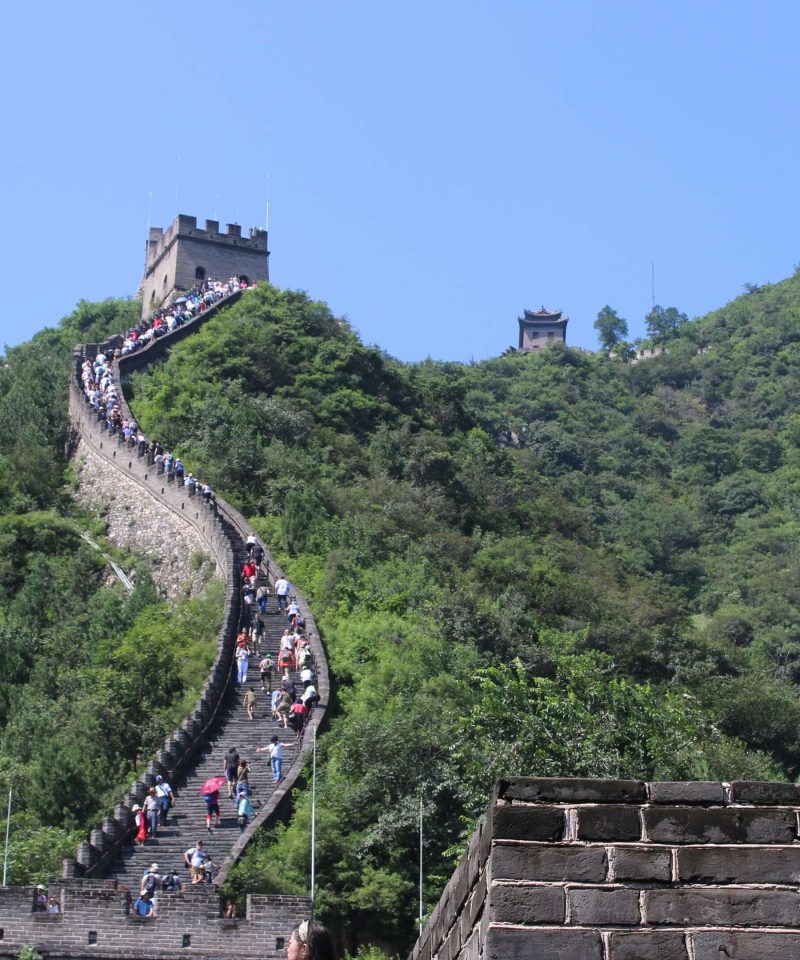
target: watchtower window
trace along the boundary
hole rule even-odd
[[[155,302],[156,295],[154,289],[152,292],[151,290],[151,296],[150,298],[151,304],[154,300]]]
[[[198,280],[204,280],[206,277],[206,269],[201,266],[197,266],[195,272],[195,278]]]

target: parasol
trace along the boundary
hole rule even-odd
[[[216,776],[207,780],[200,790],[201,795],[207,795],[218,791],[221,787],[227,783],[226,776]]]

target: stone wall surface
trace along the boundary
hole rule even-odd
[[[170,598],[199,596],[211,575],[217,573],[223,575],[197,531],[151,496],[144,495],[139,485],[95,453],[91,446],[80,439],[73,458],[78,470],[78,481],[75,493],[76,500],[104,516],[107,524],[106,535],[111,542],[122,549],[142,555],[147,559],[153,581],[160,595]]]
[[[742,782],[645,783],[641,781],[513,778],[499,783],[485,817],[423,931],[408,960],[716,960],[800,960],[800,785]]]
[[[130,900],[114,881],[72,880],[50,884],[49,892],[58,898],[62,912],[54,915],[32,912],[34,888],[0,888],[0,958],[15,958],[24,944],[34,945],[49,960],[85,958],[108,958],[114,960],[135,957],[159,960],[188,957],[212,960],[231,956],[243,960],[275,960],[286,957],[285,944],[293,927],[309,917],[310,905],[308,898],[291,896],[249,896],[245,917],[234,920],[222,919],[220,899],[212,887],[187,886],[180,894],[158,894],[156,917],[143,919],[130,914]]]

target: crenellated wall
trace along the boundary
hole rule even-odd
[[[157,917],[144,919],[130,913],[130,898],[113,881],[73,880],[52,882],[48,892],[58,898],[62,910],[60,914],[32,913],[35,890],[31,887],[0,888],[0,958],[15,958],[24,944],[33,945],[50,960],[65,958],[151,958],[157,960],[190,957],[200,960],[217,960],[221,957],[234,957],[240,960],[277,960],[286,956],[285,944],[293,927],[309,917],[310,903],[309,898],[292,896],[248,896],[245,917],[231,920],[221,918],[220,899],[212,886],[186,886],[180,894],[157,894]]]
[[[797,960],[800,956],[800,784],[748,782],[645,782],[632,780],[544,779],[515,778],[499,782],[485,816],[408,960],[745,960]]]

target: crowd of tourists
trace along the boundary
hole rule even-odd
[[[187,323],[222,299],[234,293],[252,286],[243,280],[232,276],[226,282],[210,278],[197,285],[189,291],[158,310],[148,320],[143,320],[124,335],[122,345],[119,350],[120,355],[127,355],[145,347],[152,341]]]
[[[255,720],[260,697],[267,699],[262,718],[274,721],[277,730],[291,728],[298,740],[319,698],[312,650],[307,632],[306,621],[288,580],[281,575],[271,587],[267,578],[259,575],[266,551],[253,534],[246,541],[247,555],[240,572],[241,606],[242,613],[235,648],[237,680],[244,693],[242,704],[250,720]],[[199,495],[208,503],[214,503],[213,490],[186,471],[181,460],[142,432],[135,420],[122,415],[121,393],[114,376],[113,358],[101,352],[92,359],[84,358],[79,375],[86,400],[106,430],[133,451],[179,486],[185,486],[189,496]],[[255,814],[249,778],[251,763],[232,746],[224,758],[223,775],[208,782],[202,792],[205,808],[205,823],[208,834],[222,824],[219,791],[225,785],[236,812],[238,828],[242,834]],[[136,842],[142,846],[157,837],[177,799],[170,784],[160,774],[142,802],[132,805]],[[184,303],[156,317],[168,331],[236,288],[234,279],[223,285],[211,280],[186,297]],[[158,889],[177,893],[181,888],[180,871],[173,870],[162,877],[155,862],[142,876],[140,895],[133,908],[139,916],[153,916]],[[184,855],[184,865],[189,871],[192,884],[212,883],[216,867],[199,839]],[[273,782],[277,785],[283,778],[284,744],[275,732],[265,746],[256,748],[255,753],[268,753]],[[265,645],[265,617],[272,613],[287,619],[275,658]],[[258,684],[247,684],[251,657],[258,666]]]
[[[136,420],[123,415],[120,391],[113,371],[113,359],[101,351],[92,359],[86,358],[82,361],[80,375],[81,387],[87,402],[95,414],[103,429],[108,431],[110,436],[117,436],[120,443],[140,457],[146,458],[148,465],[155,467],[157,475],[165,475],[168,482],[175,482],[177,486],[185,486],[187,494],[191,497],[199,495],[207,505],[214,502],[213,490],[208,484],[202,482],[185,470],[181,459],[168,450],[157,440],[149,440],[140,428]]]

